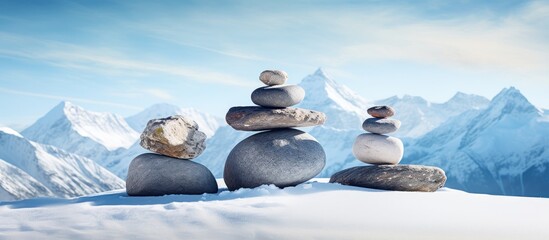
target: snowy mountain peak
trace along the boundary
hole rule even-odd
[[[23,137],[21,134],[14,130],[8,127],[0,127],[0,133],[2,133],[15,136],[20,138],[24,138]]]
[[[459,109],[463,109],[467,108],[474,109],[480,109],[486,107],[489,103],[491,101],[484,97],[478,95],[472,94],[468,94],[461,92],[457,92],[454,96],[445,103],[443,104],[446,108]]]
[[[23,131],[22,135],[34,141],[52,145],[69,150],[81,141],[79,139],[84,138],[95,142],[101,145],[108,150],[114,150],[120,148],[127,148],[131,146],[140,135],[129,127],[123,118],[117,115],[109,113],[103,113],[88,111],[67,101],[63,101],[56,106],[31,126]]]
[[[91,160],[65,151],[52,146],[42,144],[27,140],[19,135],[3,128],[0,132],[0,159],[11,166],[4,165],[4,171],[0,165],[0,175],[3,179],[7,176],[14,178],[19,177],[29,179],[28,184],[32,185],[33,189],[38,191],[33,193],[43,196],[48,196],[52,193],[59,197],[69,197],[78,196],[115,189],[119,189],[124,187],[124,182],[114,175]],[[13,187],[26,187],[24,186],[16,186],[8,181],[2,180],[1,188],[6,188],[6,183]],[[11,191],[11,196],[16,198],[25,197],[27,194],[20,196]],[[8,169],[11,175],[3,175]],[[6,194],[2,194],[0,190],[0,197],[5,197]]]
[[[313,75],[329,80],[330,78],[326,73],[323,68],[319,67],[314,73]]]
[[[417,96],[408,95],[406,94],[400,99],[403,101],[404,101],[415,104],[428,105],[430,104],[427,100],[421,97]]]
[[[304,78],[299,85],[304,88],[306,95],[300,106],[301,107],[324,112],[328,115],[326,125],[336,127],[343,129],[354,129],[359,128],[361,123],[366,116],[366,110],[370,104],[361,97],[345,86],[340,84],[329,77],[323,69],[319,68],[316,72]]]
[[[530,103],[526,97],[517,89],[514,86],[509,88],[505,88],[498,94],[493,98],[490,104],[489,108],[497,112],[501,112],[502,114],[517,113],[537,115],[543,115],[540,110]]]

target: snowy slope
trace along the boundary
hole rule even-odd
[[[10,177],[10,181],[15,181],[14,178],[19,177],[23,178],[29,176],[33,177],[26,179],[30,182],[37,181],[47,188],[57,197],[70,197],[79,196],[111,190],[123,188],[125,183],[119,178],[89,159],[78,156],[52,146],[39,144],[25,139],[21,135],[10,129],[2,128],[0,131],[0,158],[11,165],[26,173],[27,175],[20,174],[16,176],[9,175],[2,178]],[[50,195],[47,191],[42,191],[45,196]],[[39,188],[41,186],[34,184]]]
[[[466,94],[459,92],[446,102],[441,104],[429,102],[421,97],[406,95],[401,98],[394,96],[387,99],[376,101],[375,105],[388,105],[396,108],[396,113],[394,117],[403,123],[399,131],[393,134],[395,137],[410,138],[416,138],[420,137],[434,129],[452,117],[460,114],[466,111],[474,109],[483,109],[488,105],[489,100],[481,96],[470,94]]]
[[[127,123],[136,131],[140,133],[144,130],[148,121],[152,119],[158,118],[162,118],[174,115],[180,115],[187,116],[194,120],[199,126],[199,130],[204,132],[208,138],[214,135],[215,131],[221,126],[226,125],[224,119],[219,118],[206,113],[201,112],[193,108],[180,108],[176,106],[168,104],[163,103],[161,104],[156,104],[151,106],[139,113],[130,117],[126,118]]]
[[[111,151],[121,148],[128,148],[138,139],[139,134],[131,128],[128,125],[123,118],[117,115],[109,113],[100,113],[88,111],[69,102],[61,102],[44,116],[28,128],[23,131],[22,135],[33,141],[54,146],[65,150],[94,160],[98,162]]]
[[[128,197],[123,191],[119,191],[67,200],[39,199],[0,203],[0,239],[412,239],[499,239],[549,239],[545,209],[549,209],[549,199],[509,197],[472,194],[445,188],[433,193],[396,192],[382,191],[316,182],[283,189],[267,186],[230,192],[223,188],[218,194],[191,195],[173,195],[158,197]]]
[[[515,88],[509,88],[502,91],[494,98],[486,109],[474,110],[457,116],[413,143],[406,150],[403,162],[428,164],[442,167],[446,171],[448,178],[447,186],[472,192],[477,192],[510,195],[529,196],[549,196],[549,148],[549,122],[543,120],[543,113],[535,107]]]
[[[0,201],[6,201],[32,198],[42,196],[53,196],[50,190],[31,176],[30,175],[9,163],[1,159],[0,160],[0,178],[2,179],[0,182]]]

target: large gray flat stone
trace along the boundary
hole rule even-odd
[[[446,179],[445,173],[442,169],[435,167],[416,165],[372,165],[370,166],[363,166],[350,168],[336,173],[331,177],[330,182],[353,186],[385,190],[408,191],[413,191],[432,192],[444,186]]]
[[[277,109],[251,106],[249,107],[233,107],[226,113],[226,122],[232,127],[237,130],[250,131],[258,131],[272,129],[298,127],[307,127],[321,125],[325,122],[326,118],[325,114],[321,112],[311,110],[296,108],[283,108]]]

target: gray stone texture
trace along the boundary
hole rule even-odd
[[[260,81],[269,86],[276,85],[281,85],[285,83],[288,78],[288,76],[286,72],[279,70],[265,70],[260,74],[259,79]]]
[[[251,106],[249,107],[233,107],[226,113],[226,122],[232,127],[237,130],[250,131],[257,131],[282,128],[301,127],[307,127],[321,125],[325,122],[326,118],[325,114],[321,112],[311,110],[296,108],[268,108]]]
[[[192,194],[217,193],[218,187],[215,179],[211,172],[204,166],[196,162],[178,159],[151,153],[146,153],[138,156],[132,161],[129,167],[126,183],[126,190],[128,195],[133,196],[157,196],[171,194]]]
[[[293,106],[300,103],[305,97],[305,92],[303,88],[297,85],[277,85],[273,86],[268,86],[259,88],[253,91],[251,95],[251,99],[254,104],[264,107],[279,108],[283,108]]]
[[[230,153],[225,164],[224,175],[224,179],[230,191],[242,188],[253,188],[265,184],[273,184],[281,188],[290,186],[294,186],[307,181],[316,176],[322,170],[325,165],[326,156],[322,146],[318,143],[314,137],[302,131],[294,129],[281,129],[257,133],[245,139],[236,145]]]
[[[385,118],[368,118],[363,122],[362,127],[365,131],[367,131],[371,133],[380,134],[386,134],[391,133],[396,131],[400,128],[401,124],[400,120]]]
[[[446,179],[445,173],[441,168],[417,165],[381,165],[379,166],[373,165],[371,166],[365,166],[355,167],[338,172],[333,175],[330,180],[331,183],[339,183],[345,185],[385,190],[406,191],[411,191],[432,192],[444,186]]]
[[[367,113],[376,118],[387,118],[395,115],[395,111],[392,107],[388,106],[375,106],[370,108],[367,111]]]

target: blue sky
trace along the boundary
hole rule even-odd
[[[549,1],[472,1],[126,1],[0,1],[0,125],[7,125],[20,130],[41,116],[61,100],[69,100],[90,110],[114,112],[127,117],[154,103],[166,102],[185,107],[192,107],[221,116],[233,105],[250,105],[250,91],[261,86],[257,76],[263,69],[283,69],[290,75],[289,83],[297,83],[320,66],[336,80],[350,87],[370,101],[403,94],[418,95],[435,102],[444,102],[458,91],[492,97],[504,87],[513,86],[518,88],[538,107],[549,109]]]

